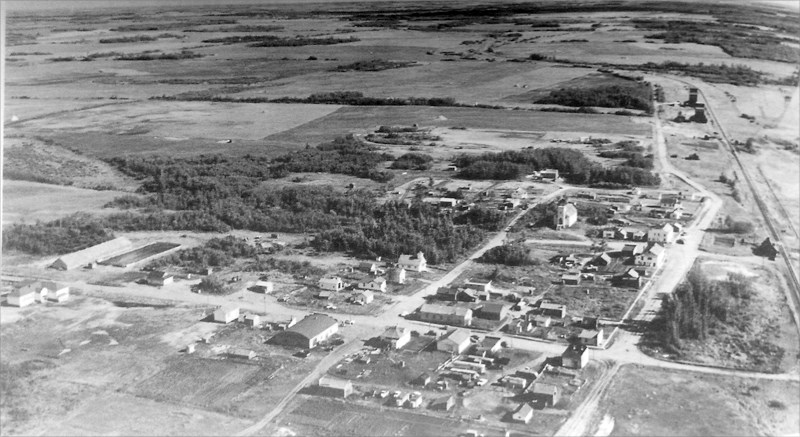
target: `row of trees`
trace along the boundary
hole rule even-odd
[[[652,97],[649,85],[643,83],[633,82],[631,84],[621,85],[606,85],[589,88],[570,88],[555,90],[548,95],[535,102],[542,104],[555,104],[576,107],[602,107],[636,109],[652,113],[653,108],[651,103]]]
[[[58,220],[46,223],[39,221],[33,224],[14,224],[5,228],[2,234],[2,250],[17,250],[35,255],[51,255],[68,253],[107,241],[114,238],[113,234],[109,231],[103,225],[86,214],[79,213]]]
[[[519,244],[505,245],[494,247],[486,251],[480,259],[481,262],[497,264],[502,264],[510,266],[518,266],[535,265],[540,264],[539,260],[535,259],[530,256],[530,250],[524,246]]]
[[[561,148],[539,148],[478,155],[460,155],[453,161],[460,169],[459,176],[468,179],[496,179],[500,180],[517,179],[535,170],[550,168],[558,169],[564,178],[575,184],[597,184],[608,183],[622,185],[657,185],[661,182],[659,176],[643,168],[625,165],[607,168],[591,161],[580,151]],[[646,165],[646,162],[633,161],[638,165]]]

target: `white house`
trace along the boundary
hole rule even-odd
[[[427,270],[427,264],[423,252],[419,251],[416,256],[411,255],[407,255],[401,254],[398,262],[398,266],[405,269],[418,272],[422,272]]]
[[[352,295],[353,302],[357,304],[364,305],[371,303],[374,299],[374,295],[372,291],[368,290],[360,290]]]
[[[60,284],[50,281],[46,281],[41,283],[41,290],[45,293],[48,300],[55,301],[60,303],[66,301],[69,297],[69,287],[62,284]]]
[[[327,278],[321,278],[318,283],[318,287],[321,289],[331,291],[341,291],[344,287],[344,283],[340,277],[331,277]]]
[[[395,349],[400,349],[410,341],[411,337],[411,330],[398,326],[394,326],[386,329],[380,336],[380,340]]]
[[[648,242],[652,242],[664,244],[671,244],[674,240],[675,235],[672,226],[666,223],[663,227],[655,228],[648,230],[647,238]]]
[[[214,321],[226,324],[238,319],[240,310],[238,306],[229,305],[221,307],[214,312]]]
[[[35,303],[38,294],[36,289],[37,283],[28,283],[13,290],[7,297],[7,303],[10,305],[20,307],[25,307],[34,303]]]
[[[388,276],[388,280],[393,283],[400,284],[404,284],[406,280],[406,270],[401,267],[399,268],[393,268],[389,270],[387,274]]]
[[[468,331],[459,329],[456,329],[449,334],[442,338],[437,343],[437,350],[449,352],[456,354],[460,354],[466,350],[470,345],[470,336]]]
[[[655,243],[649,246],[643,253],[636,255],[635,260],[635,265],[650,267],[660,267],[664,260],[665,254],[665,248],[659,244]]]
[[[386,292],[387,287],[386,286],[387,280],[382,277],[378,277],[372,280],[358,284],[358,288],[362,289],[382,292]]]

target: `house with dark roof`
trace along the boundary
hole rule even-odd
[[[359,270],[366,273],[373,273],[377,272],[378,267],[377,267],[376,263],[372,262],[360,262],[358,265],[358,270]]]
[[[542,383],[533,383],[529,390],[529,395],[532,400],[546,407],[553,407],[560,399],[560,391],[558,387],[553,385]]]
[[[477,310],[476,316],[480,318],[491,320],[502,320],[506,318],[511,305],[499,302],[485,302],[481,308]]]
[[[502,338],[493,336],[486,336],[477,346],[476,350],[477,350],[478,355],[485,356],[493,356],[499,352],[502,348]]]
[[[338,321],[330,316],[318,313],[314,313],[309,315],[291,327],[275,335],[272,339],[272,343],[297,347],[312,348],[329,338],[338,331]]]
[[[394,326],[386,329],[379,337],[380,341],[393,349],[400,349],[408,343],[411,338],[410,330],[406,328],[398,326]]]
[[[588,355],[588,349],[585,345],[577,344],[570,344],[561,356],[561,365],[564,367],[576,369],[583,369],[588,363],[589,356]]]
[[[444,411],[448,411],[455,406],[455,397],[452,395],[445,395],[435,399],[429,404],[429,408],[433,410]]]
[[[471,309],[463,307],[431,304],[425,304],[420,307],[418,316],[421,321],[454,325],[459,326],[471,326],[473,313]]]
[[[619,287],[640,288],[642,283],[642,278],[638,271],[634,268],[630,268],[622,274],[612,277],[612,284]]]
[[[636,256],[638,254],[642,253],[643,249],[642,245],[638,244],[625,244],[621,252],[623,256],[628,257]]]

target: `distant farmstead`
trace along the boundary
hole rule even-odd
[[[50,267],[59,270],[69,270],[96,263],[112,256],[118,255],[131,249],[132,245],[131,241],[124,237],[119,237],[60,257],[52,263]]]

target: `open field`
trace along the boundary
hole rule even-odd
[[[114,209],[104,209],[104,205],[117,197],[128,193],[117,191],[102,191],[24,181],[16,181],[4,180],[3,185],[3,195],[4,199],[3,218],[4,223],[24,222],[31,223],[37,220],[49,221],[78,212],[84,212],[99,214],[118,212]]]
[[[707,435],[786,435],[796,433],[799,426],[800,404],[796,394],[800,387],[794,382],[765,381],[691,373],[675,372],[637,366],[624,366],[616,376],[600,404],[602,412],[615,420],[612,435],[682,435],[686,436]]]

